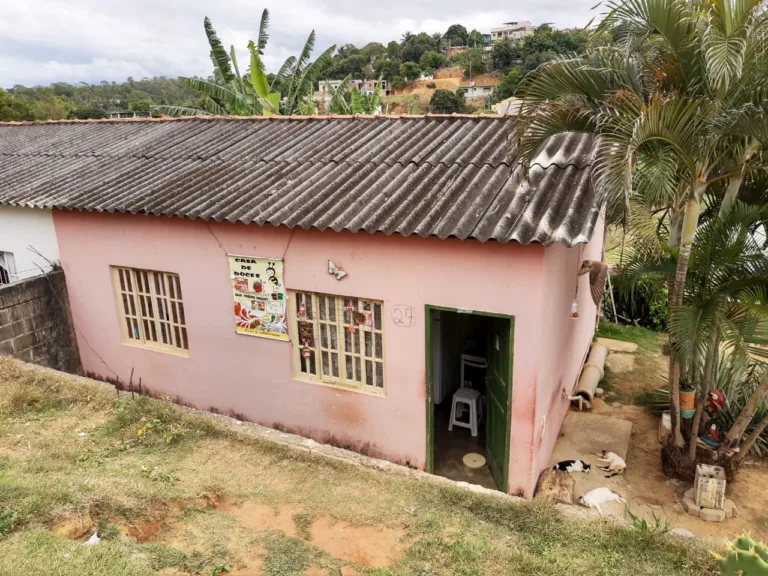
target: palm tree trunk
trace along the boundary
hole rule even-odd
[[[740,450],[736,460],[741,461],[746,457],[760,436],[768,426],[768,413],[750,434],[740,447]]]
[[[746,404],[725,436],[725,438],[717,452],[722,455],[725,454],[735,439],[740,441],[756,412],[758,401],[768,393],[768,377],[764,377],[748,400]]]
[[[719,216],[720,219],[724,219],[730,212],[736,202],[743,179],[743,171],[742,173],[731,178],[727,187],[726,192],[720,207]]]
[[[692,246],[700,215],[700,200],[706,187],[703,183],[697,182],[687,203],[682,223],[680,246],[674,280],[669,295],[669,311],[682,304],[685,288]],[[668,378],[669,382],[670,412],[672,427],[672,434],[670,440],[677,448],[683,448],[685,444],[680,425],[680,402],[679,398],[681,365],[673,346],[671,346]]]
[[[701,382],[698,391],[696,399],[696,411],[693,418],[690,437],[688,442],[688,455],[690,460],[694,461],[696,457],[697,441],[700,426],[704,411],[708,391],[712,386],[714,374],[714,369],[719,349],[719,333],[714,330],[710,343],[702,374]]]
[[[729,214],[737,199],[743,181],[745,166],[757,150],[758,146],[757,142],[753,138],[748,138],[748,143],[741,159],[741,170],[739,174],[730,179],[726,192],[719,211],[719,218],[723,219]]]

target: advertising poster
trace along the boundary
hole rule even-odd
[[[287,295],[283,280],[283,260],[234,255],[228,255],[234,299],[234,316],[237,333],[288,341],[287,316]]]

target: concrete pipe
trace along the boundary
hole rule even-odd
[[[596,342],[591,345],[589,354],[586,362],[583,367],[578,383],[571,399],[579,403],[579,410],[584,402],[591,409],[595,393],[599,383],[604,378],[604,366],[609,352],[607,346]]]

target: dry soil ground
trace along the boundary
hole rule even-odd
[[[741,511],[739,517],[720,523],[709,523],[687,514],[681,504],[684,493],[690,486],[666,478],[661,470],[661,445],[658,439],[659,419],[649,413],[645,407],[636,404],[639,395],[643,392],[665,386],[661,376],[666,370],[668,358],[660,353],[664,337],[641,332],[640,345],[635,353],[635,367],[632,371],[610,374],[610,390],[605,401],[596,400],[594,412],[631,421],[634,426],[627,463],[628,467],[624,480],[631,498],[630,511],[651,520],[654,513],[672,526],[685,528],[701,537],[732,539],[736,535],[749,531],[764,541],[768,541],[768,464],[764,462],[747,462],[739,472],[736,481],[729,488],[729,496]],[[631,328],[625,338],[637,340]],[[623,338],[619,330],[609,335],[614,338]]]

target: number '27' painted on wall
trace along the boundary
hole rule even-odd
[[[408,305],[395,305],[392,309],[392,320],[395,326],[404,327],[411,327],[415,325],[415,316],[413,307]]]

